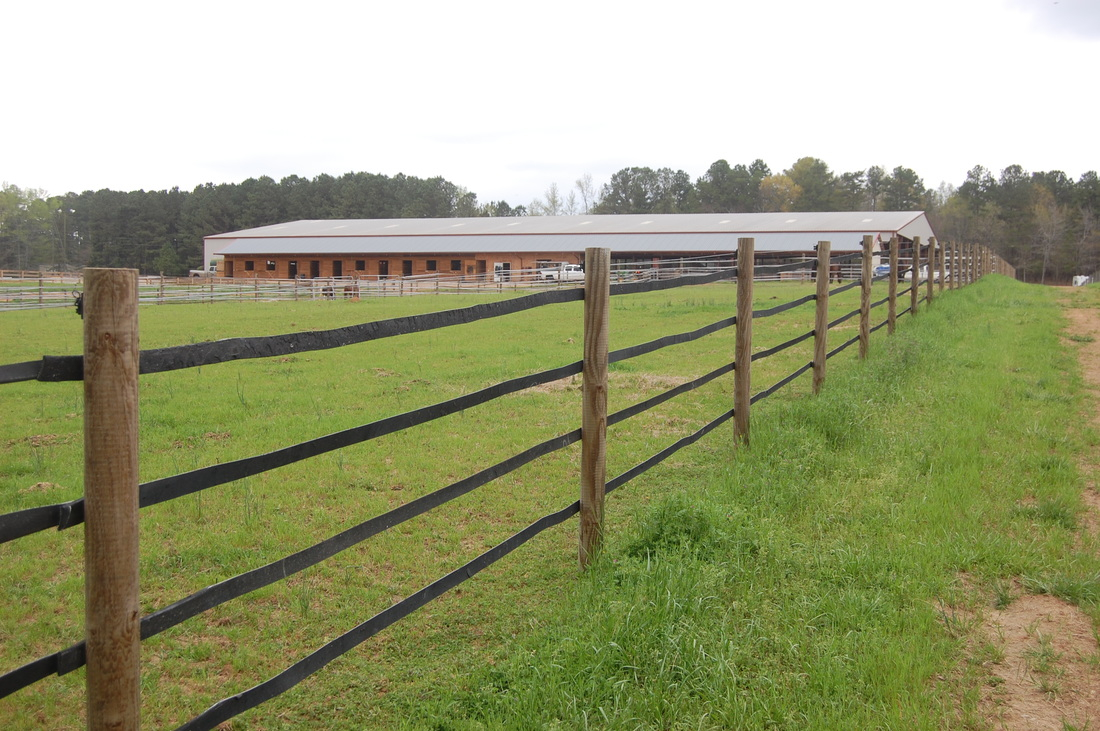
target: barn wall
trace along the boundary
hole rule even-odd
[[[583,265],[583,254],[579,252],[520,253],[447,253],[406,255],[408,254],[315,254],[291,255],[225,254],[227,275],[236,278],[250,278],[288,279],[296,276],[328,278],[338,276],[373,280],[380,278],[398,278],[404,276],[458,276],[474,279],[482,275],[492,278],[496,263],[507,263],[512,271],[535,269],[539,261],[563,262]]]

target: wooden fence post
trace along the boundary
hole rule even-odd
[[[819,393],[824,383],[826,370],[827,348],[829,296],[829,280],[831,245],[830,241],[820,241],[817,246],[818,259],[817,263],[815,312],[813,372],[812,389],[814,394]]]
[[[912,256],[910,298],[911,304],[910,309],[912,315],[916,315],[919,309],[919,290],[920,248],[920,236],[914,236],[912,240]]]
[[[751,395],[752,314],[753,284],[755,262],[754,251],[754,238],[739,238],[737,249],[738,255],[737,272],[737,315],[735,353],[734,422],[735,440],[747,445],[749,441],[749,422]]]
[[[862,245],[861,289],[860,300],[859,337],[859,359],[864,359],[868,356],[869,350],[870,324],[870,308],[872,280],[872,259],[873,237],[869,235],[864,235]]]
[[[897,292],[899,260],[898,247],[899,242],[897,236],[892,236],[889,242],[890,249],[889,258],[889,265],[890,269],[888,279],[888,333],[893,334],[896,328],[897,310]]]
[[[926,282],[926,291],[927,303],[930,307],[934,298],[934,274],[936,270],[936,262],[937,258],[936,251],[936,241],[935,237],[930,237],[928,245],[929,249],[928,254],[928,274]]]
[[[947,258],[947,251],[946,242],[941,241],[937,241],[938,255],[936,258],[937,271],[939,274],[939,280],[936,284],[936,291],[937,295],[943,295],[944,291],[944,280],[947,276],[947,268],[946,264]]]
[[[598,551],[602,541],[606,475],[606,436],[607,414],[609,304],[610,290],[610,248],[586,248],[585,253],[585,283],[583,353],[581,479],[580,492],[580,534],[579,561],[582,569],[588,566]]]
[[[84,311],[85,551],[86,595],[87,729],[137,729],[140,722],[140,632],[138,528],[138,383],[139,353],[136,269],[85,269]]]
[[[953,250],[954,244],[950,241],[943,242],[944,258],[944,274],[941,278],[941,286],[949,290],[953,288],[953,278],[951,275],[953,272]]]

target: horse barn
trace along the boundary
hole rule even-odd
[[[338,278],[374,280],[415,277],[456,277],[469,280],[507,281],[529,277],[548,266],[582,265],[586,247],[610,248],[613,266],[634,269],[731,266],[739,237],[754,237],[757,264],[785,264],[811,258],[818,241],[830,241],[835,256],[860,251],[864,235],[873,235],[876,255],[886,251],[892,236],[898,238],[900,255],[909,257],[914,237],[925,243],[934,234],[924,212],[782,212],[722,214],[653,214],[403,219],[303,220],[204,237],[205,263],[217,261],[217,276],[237,278]]]

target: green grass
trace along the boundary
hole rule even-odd
[[[933,308],[873,336],[870,360],[859,364],[853,347],[831,363],[825,393],[810,398],[808,376],[754,409],[751,446],[734,450],[727,427],[611,496],[606,549],[590,573],[577,574],[575,522],[549,532],[468,583],[369,641],[295,689],[233,722],[239,728],[582,728],[940,728],[977,713],[960,660],[965,611],[1004,599],[1012,577],[1023,577],[1025,590],[1055,592],[1096,612],[1097,546],[1080,537],[1077,455],[1096,444],[1094,435],[1073,426],[1085,405],[1073,355],[1057,339],[1063,323],[1051,291],[994,278],[938,299]],[[580,305],[564,305],[484,323],[299,356],[218,365],[142,379],[142,480],[261,452],[580,358]],[[525,392],[421,428],[148,509],[142,513],[142,606],[150,612],[196,589],[286,555],[579,423],[579,381]],[[548,512],[576,499],[577,449],[552,456],[316,567],[187,622],[143,644],[143,717],[148,727],[175,726],[226,695],[249,687]],[[82,610],[80,529],[45,533],[0,548],[5,601],[0,607],[0,655],[5,670],[80,639]],[[80,384],[18,384],[0,389],[7,418],[0,426],[0,511],[80,496]],[[485,300],[423,297],[365,302],[246,303],[142,308],[143,348],[226,337],[326,328]],[[612,300],[612,349],[700,326],[733,313],[734,287],[715,285]],[[705,423],[732,404],[732,381],[722,378],[694,395],[611,429],[610,476]],[[733,331],[621,364],[611,372],[612,411],[718,366],[733,355]],[[0,316],[0,363],[79,351],[80,320],[68,310]],[[0,703],[0,726],[78,728],[82,671],[22,690]],[[812,305],[754,324],[757,350],[811,328]],[[753,366],[757,391],[810,359],[810,342]],[[757,308],[807,294],[809,284],[757,286]],[[833,305],[833,317],[855,306],[855,290]],[[830,336],[834,345],[855,334],[855,320]]]

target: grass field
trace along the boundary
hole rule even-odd
[[[579,728],[843,728],[972,726],[978,675],[962,663],[951,607],[980,607],[1009,577],[1029,577],[1096,612],[1100,567],[1095,542],[1076,530],[1082,482],[1075,455],[1095,446],[1095,435],[1078,425],[1085,400],[1052,291],[993,277],[944,297],[916,318],[903,318],[896,336],[874,335],[870,360],[857,363],[853,348],[831,362],[826,392],[810,398],[808,376],[754,410],[752,447],[735,451],[725,428],[610,497],[607,550],[587,576],[576,572],[576,522],[549,532],[457,590],[358,648],[293,690],[232,722],[239,728]],[[580,358],[580,305],[563,305],[483,323],[298,356],[226,364],[142,378],[142,480],[259,453]],[[579,424],[579,381],[533,389],[423,427],[142,511],[142,606],[148,613],[200,588],[304,547]],[[316,567],[193,619],[143,644],[143,720],[149,728],[173,727],[227,694],[244,690],[546,513],[576,499],[576,449],[558,453]],[[42,534],[0,547],[0,660],[4,671],[80,639],[83,607],[81,537],[78,530]],[[16,384],[0,389],[0,512],[81,495],[81,384]],[[142,308],[142,348],[237,336],[323,329],[485,300],[423,297],[361,302],[246,303]],[[697,327],[733,313],[733,286],[712,285],[612,300],[612,349]],[[733,381],[722,380],[612,430],[608,475],[615,475],[731,406]],[[614,366],[611,378],[611,411],[717,367],[733,355],[731,331]],[[0,364],[80,351],[80,320],[67,310],[4,314],[0,319]],[[83,671],[41,682],[0,702],[0,727],[82,727]],[[812,304],[754,325],[757,350],[811,329]],[[810,342],[753,366],[758,391],[810,359]],[[757,287],[757,307],[771,306],[809,292],[809,285],[776,284]],[[834,303],[834,316],[855,306],[855,290]],[[1100,296],[1081,290],[1082,306],[1096,306]],[[855,332],[852,320],[833,344]]]

